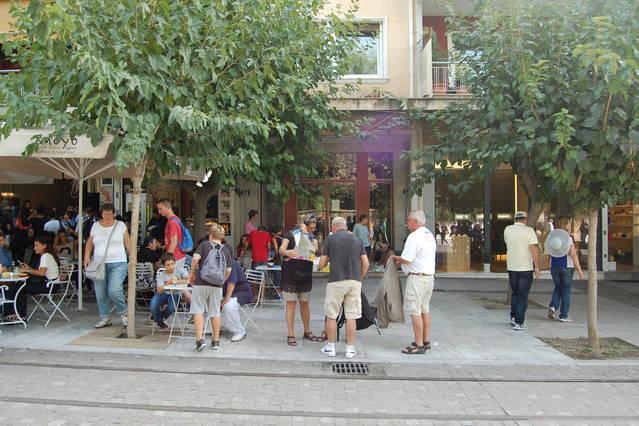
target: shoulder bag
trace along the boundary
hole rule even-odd
[[[85,276],[93,281],[99,280],[98,281],[105,279],[105,264],[108,251],[113,234],[118,226],[120,222],[116,221],[112,230],[109,236],[105,250],[104,255],[101,261],[97,261],[94,257],[89,264],[85,269]]]

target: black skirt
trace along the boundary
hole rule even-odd
[[[295,293],[310,292],[312,288],[312,282],[313,262],[299,259],[290,259],[282,263],[282,289],[284,292]]]

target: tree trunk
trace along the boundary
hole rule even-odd
[[[128,273],[127,310],[128,323],[127,328],[127,338],[136,338],[135,318],[136,304],[136,276],[137,254],[137,248],[139,224],[140,206],[140,195],[142,191],[142,182],[146,167],[146,157],[136,168],[136,175],[132,178],[133,188],[131,219]]]
[[[194,234],[195,243],[200,238],[207,235],[207,233],[205,225],[206,221],[207,206],[208,200],[218,192],[217,185],[209,183],[209,185],[194,192],[195,211],[193,219],[194,219]]]
[[[548,203],[542,202],[532,198],[530,200],[530,207],[528,212],[529,222],[529,226],[534,229],[536,224],[539,219],[540,215],[549,207]]]
[[[589,344],[594,351],[600,352],[600,343],[598,334],[597,313],[597,289],[598,285],[597,274],[597,257],[598,219],[599,213],[597,209],[594,209],[589,212],[589,230],[588,253],[588,302],[587,321]]]

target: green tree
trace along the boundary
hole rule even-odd
[[[639,19],[636,0],[622,0],[613,3],[600,0],[556,1],[551,3],[543,0],[513,0],[508,6],[488,0],[480,4],[473,20],[454,16],[449,19],[450,28],[454,31],[457,59],[469,69],[470,98],[438,113],[428,115],[421,111],[412,111],[413,117],[433,124],[440,143],[412,154],[424,165],[414,176],[417,187],[446,172],[447,163],[463,162],[466,181],[456,188],[463,191],[470,181],[485,178],[499,163],[508,163],[519,176],[532,202],[531,217],[537,219],[544,203],[555,197],[565,197],[575,212],[588,212],[590,228],[588,268],[589,272],[588,332],[592,348],[599,349],[596,314],[597,282],[596,272],[597,208],[636,198],[639,187],[639,174],[637,170],[639,139],[639,87],[637,73],[639,66]]]
[[[134,335],[134,305],[137,222],[142,178],[180,173],[186,170],[214,170],[216,183],[229,184],[239,175],[265,183],[271,193],[285,194],[284,175],[290,175],[294,184],[300,174],[307,174],[322,130],[340,131],[345,125],[337,111],[329,106],[329,99],[339,94],[334,81],[348,69],[346,59],[354,46],[351,37],[350,10],[327,10],[325,0],[256,0],[249,2],[225,0],[33,0],[26,8],[12,7],[15,32],[2,40],[5,53],[21,67],[21,72],[0,83],[0,101],[7,105],[2,135],[6,137],[14,128],[52,126],[57,134],[88,135],[96,144],[107,133],[115,136],[112,146],[119,167],[135,165],[132,244],[129,272],[129,337]],[[33,153],[39,147],[35,142],[25,154]]]

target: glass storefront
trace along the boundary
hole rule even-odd
[[[330,153],[328,162],[323,166],[321,178],[306,181],[305,193],[297,195],[297,208],[296,217],[298,222],[308,215],[314,215],[318,221],[317,236],[320,244],[330,232],[330,221],[337,216],[344,216],[351,231],[361,214],[368,214],[373,238],[372,245],[378,239],[382,239],[385,244],[392,239],[392,228],[393,196],[392,187],[393,153]]]

